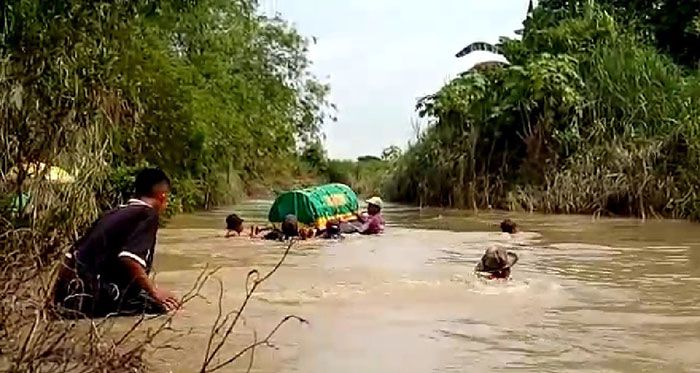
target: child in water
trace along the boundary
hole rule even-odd
[[[518,262],[518,257],[515,253],[507,251],[505,248],[499,247],[489,247],[485,252],[476,267],[475,272],[480,276],[489,279],[509,279],[511,274],[511,268]]]

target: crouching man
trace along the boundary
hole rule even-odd
[[[156,286],[148,276],[152,267],[160,214],[165,211],[170,190],[170,181],[163,171],[156,169],[144,169],[137,176],[135,182],[135,197],[126,204],[108,212],[94,223],[84,236],[76,242],[72,251],[67,254],[54,286],[53,301],[59,312],[66,316],[101,317],[109,315],[160,314],[176,309],[181,305],[173,294]]]

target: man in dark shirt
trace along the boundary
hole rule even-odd
[[[84,236],[76,242],[73,251],[67,254],[54,288],[54,303],[58,306],[60,311],[91,317],[101,317],[110,314],[138,314],[143,313],[158,314],[179,308],[179,301],[169,292],[155,286],[148,276],[152,267],[155,246],[160,214],[166,210],[170,181],[163,171],[156,169],[144,169],[137,175],[135,185],[135,197],[126,204],[108,212],[94,223]]]

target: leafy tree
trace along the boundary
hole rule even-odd
[[[392,198],[413,202],[466,207],[490,206],[559,212],[618,213],[644,216],[650,213],[688,217],[700,216],[697,184],[700,177],[698,121],[700,98],[697,76],[673,63],[669,57],[647,44],[648,38],[604,7],[589,3],[574,6],[567,2],[564,7],[543,6],[536,8],[528,19],[520,40],[503,39],[498,47],[512,64],[492,69],[469,71],[450,81],[437,92],[420,100],[417,107],[419,114],[429,119],[431,124],[396,162],[386,189]]]
[[[696,67],[700,61],[700,52],[697,47],[700,43],[700,36],[695,25],[700,14],[700,0],[596,0],[598,4],[610,8],[630,22],[637,24],[643,34],[653,40],[659,49],[670,54],[678,63],[691,67]],[[558,11],[561,15],[566,11],[581,11],[591,0],[542,0],[538,5],[547,11]]]
[[[380,162],[383,160],[380,158],[375,156],[369,155],[364,155],[366,156],[361,156],[357,158],[357,162]]]
[[[302,150],[301,159],[307,164],[314,169],[318,170],[322,172],[326,169],[328,162],[327,156],[325,150],[320,142],[314,142],[309,144]]]
[[[332,108],[326,100],[329,87],[318,81],[309,71],[307,40],[282,19],[260,16],[255,0],[129,1],[22,1],[1,4],[0,85],[6,93],[0,101],[4,114],[2,171],[28,161],[59,162],[69,168],[79,166],[66,145],[77,142],[86,131],[99,132],[109,151],[104,157],[107,168],[120,175],[144,163],[162,166],[177,182],[175,194],[186,199],[185,208],[209,206],[226,199],[232,174],[239,174],[246,181],[285,171],[284,163],[294,160],[298,146],[318,141],[322,124],[332,118]]]
[[[400,148],[397,146],[393,145],[386,148],[382,151],[381,159],[385,161],[389,161],[392,162],[399,158],[400,157],[402,152]]]

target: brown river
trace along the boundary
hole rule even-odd
[[[310,320],[308,325],[291,322],[282,327],[273,339],[276,348],[258,348],[252,372],[470,372],[517,371],[548,372],[700,372],[700,231],[697,225],[679,221],[641,221],[629,219],[593,219],[589,217],[524,214],[507,214],[519,223],[524,232],[511,236],[499,233],[496,225],[506,213],[423,209],[389,205],[385,210],[388,226],[385,235],[374,237],[351,237],[338,241],[307,241],[295,246],[279,271],[262,286],[252,300],[238,334],[223,355],[230,356],[252,339],[254,330],[260,338],[284,316],[292,313]],[[158,282],[183,295],[206,265],[222,267],[215,276],[224,284],[223,309],[233,310],[244,296],[245,276],[249,269],[269,270],[284,252],[281,244],[240,238],[224,239],[224,216],[234,210],[252,222],[263,223],[270,201],[250,201],[234,208],[177,217],[160,232],[155,264]],[[155,353],[156,369],[163,372],[197,372],[218,306],[218,285],[212,280],[202,290],[203,297],[189,302],[174,321],[173,327],[189,334],[176,342],[181,350],[165,350]],[[487,245],[507,245],[521,257],[509,283],[488,283],[474,277],[471,271]],[[220,371],[229,372],[247,371],[248,358]]]

